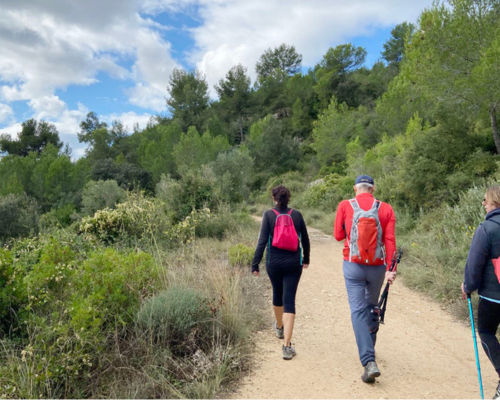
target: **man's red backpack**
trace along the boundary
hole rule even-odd
[[[277,217],[275,224],[272,243],[272,246],[276,247],[280,249],[291,251],[298,251],[299,239],[291,216],[292,208],[288,213],[280,214],[275,208],[273,210]]]

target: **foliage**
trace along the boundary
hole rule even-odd
[[[9,194],[9,195],[0,197],[0,241],[4,241],[12,237],[22,237],[37,233],[38,229],[39,208],[36,201],[24,195],[20,195]]]
[[[228,256],[229,264],[233,266],[246,267],[250,267],[253,259],[254,253],[254,249],[247,246],[243,244],[238,244],[233,246],[228,249]]]
[[[283,127],[282,123],[271,116],[269,116],[252,125],[250,132],[250,136],[245,143],[248,148],[249,154],[253,159],[255,171],[259,173],[255,178],[266,179],[272,175],[278,175],[290,170],[297,169],[297,163],[300,157],[300,149],[298,141],[285,134],[282,129]],[[261,182],[257,181],[258,186]]]
[[[181,175],[187,171],[201,166],[215,160],[218,154],[229,149],[229,144],[227,138],[220,136],[212,136],[208,130],[201,137],[197,132],[196,128],[192,126],[188,130],[187,134],[181,136],[180,140],[173,148],[172,154]]]
[[[155,241],[157,236],[161,234],[170,222],[165,210],[164,205],[160,200],[146,198],[142,192],[137,193],[128,193],[126,201],[117,205],[115,209],[106,208],[98,211],[92,216],[84,217],[80,223],[78,229],[79,233],[92,242],[98,242],[106,244],[110,244],[114,243],[118,240],[130,240],[136,239],[150,241]]]
[[[283,44],[273,49],[269,48],[262,54],[256,65],[256,70],[259,81],[262,81],[269,77],[276,76],[282,81],[286,76],[295,74],[300,71],[302,60],[302,56],[296,52],[296,50],[294,46]]]
[[[223,111],[226,117],[226,121],[233,119],[238,120],[238,133],[233,136],[239,136],[239,141],[242,142],[244,138],[244,132],[247,128],[244,119],[248,113],[248,110],[251,104],[250,79],[246,74],[246,68],[239,64],[232,68],[226,75],[225,80],[221,79],[214,87],[219,97],[219,106]]]
[[[146,300],[142,305],[137,315],[136,320],[138,327],[149,336],[167,345],[176,354],[188,354],[195,351],[200,343],[208,344],[206,339],[210,336],[211,325],[210,321],[211,317],[207,299],[204,294],[193,288],[173,286]]]
[[[126,195],[125,191],[119,187],[116,181],[112,180],[106,181],[89,181],[84,188],[82,195],[82,211],[84,214],[91,215],[97,211],[106,208],[112,209],[116,204],[125,199]]]
[[[19,140],[13,140],[10,135],[0,135],[0,151],[7,154],[25,157],[34,152],[39,155],[50,144],[58,150],[60,150],[63,144],[60,140],[58,132],[54,124],[49,123],[42,120],[38,122],[34,119],[29,119],[21,124],[22,130],[17,135]]]
[[[203,131],[205,120],[205,114],[209,104],[208,85],[204,76],[198,70],[190,71],[186,71],[179,69],[174,69],[169,81],[168,92],[170,96],[166,102],[169,110],[172,114],[174,119],[180,126],[183,132],[186,132],[189,127],[194,126],[199,132]]]
[[[403,58],[404,54],[405,48],[409,43],[414,32],[416,28],[414,24],[406,22],[396,25],[396,27],[392,29],[391,34],[392,37],[383,45],[384,49],[382,53],[382,57],[391,65],[398,67]]]
[[[221,199],[217,195],[215,184],[215,177],[209,167],[201,170],[188,170],[184,176],[178,181],[164,175],[156,187],[156,196],[167,204],[167,208],[172,215],[174,223],[185,219],[193,210],[200,210],[206,208],[216,211]]]

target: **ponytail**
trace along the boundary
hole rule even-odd
[[[290,192],[286,187],[282,185],[278,185],[271,190],[271,193],[274,199],[274,200],[278,202],[278,206],[282,209],[287,208],[290,197]]]

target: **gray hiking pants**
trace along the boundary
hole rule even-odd
[[[361,363],[364,367],[369,361],[375,361],[375,348],[376,336],[379,326],[379,317],[372,314],[373,307],[377,305],[381,289],[385,277],[386,265],[371,266],[345,261],[343,263],[343,270],[351,314],[351,318],[357,344]]]

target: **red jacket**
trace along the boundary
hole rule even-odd
[[[389,270],[392,258],[396,250],[395,227],[396,218],[392,208],[388,203],[381,202],[379,210],[379,219],[382,230],[382,241],[384,245],[386,258],[385,263]],[[343,252],[344,260],[348,261],[350,252],[348,244],[352,223],[353,214],[354,212],[349,200],[344,200],[338,205],[334,226],[334,236],[337,241],[345,239]],[[373,195],[369,193],[361,193],[355,197],[359,205],[363,210],[368,211],[372,206],[375,199]]]

